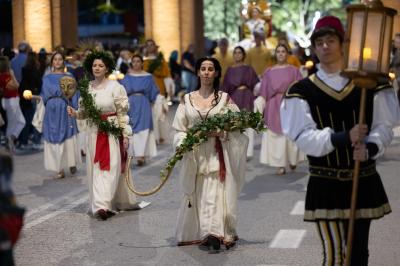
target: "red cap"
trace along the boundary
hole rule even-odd
[[[316,24],[313,32],[311,36],[312,43],[317,37],[319,37],[326,34],[320,34],[323,33],[329,33],[327,32],[332,31],[342,40],[343,40],[345,34],[343,26],[339,18],[334,16],[326,16],[319,19]]]

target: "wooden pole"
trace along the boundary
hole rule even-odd
[[[347,235],[347,247],[346,254],[345,259],[346,257],[346,266],[351,266],[351,256],[353,240],[354,231],[355,217],[357,202],[358,186],[360,167],[360,161],[356,160],[355,162],[353,174],[352,194],[351,197],[351,204],[349,220]],[[361,95],[359,115],[359,119],[358,122],[360,128],[363,123],[364,125],[365,116],[366,98],[367,90],[364,86],[361,89]]]

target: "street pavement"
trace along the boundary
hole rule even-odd
[[[122,212],[106,221],[98,221],[88,215],[88,196],[84,164],[80,166],[76,175],[60,179],[52,178],[54,174],[43,169],[43,153],[20,153],[15,156],[14,189],[19,203],[27,208],[24,229],[15,250],[16,265],[178,265],[297,265],[295,266],[321,265],[321,251],[320,243],[313,224],[303,222],[302,218],[307,179],[307,164],[303,163],[295,170],[283,176],[274,175],[275,169],[259,164],[260,136],[255,140],[255,156],[247,163],[246,182],[239,197],[239,214],[238,233],[240,239],[236,247],[216,253],[200,250],[198,246],[177,247],[174,235],[181,195],[177,176],[179,168],[175,169],[171,177],[163,188],[156,195],[138,198],[152,203],[142,210]],[[388,150],[378,163],[378,170],[381,175],[390,200],[393,212],[382,219],[372,223],[370,238],[370,265],[389,266],[400,265],[400,182],[399,178],[400,144],[400,137],[397,136]],[[159,154],[143,167],[138,168],[134,165],[132,170],[139,188],[144,191],[157,184],[159,172],[166,161],[173,151],[170,144],[159,145]]]

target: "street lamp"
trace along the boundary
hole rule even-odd
[[[356,86],[361,87],[361,95],[359,117],[359,125],[363,124],[365,119],[366,90],[375,88],[378,82],[382,80],[389,80],[389,72],[391,39],[393,27],[393,18],[397,11],[393,9],[384,7],[380,0],[366,0],[364,4],[351,5],[346,8],[347,12],[347,35],[345,48],[344,65],[344,69],[342,75],[352,79]],[[357,200],[358,183],[360,168],[360,161],[355,161],[353,176],[352,194],[347,241],[346,265],[350,266],[356,206]]]

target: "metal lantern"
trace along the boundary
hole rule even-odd
[[[352,78],[366,76],[376,79],[383,78],[388,78],[389,67],[390,63],[390,53],[393,25],[393,18],[398,11],[390,8],[384,7],[380,0],[370,0],[363,4],[351,5],[347,7],[347,30],[346,47],[344,61],[344,70],[343,75]]]

